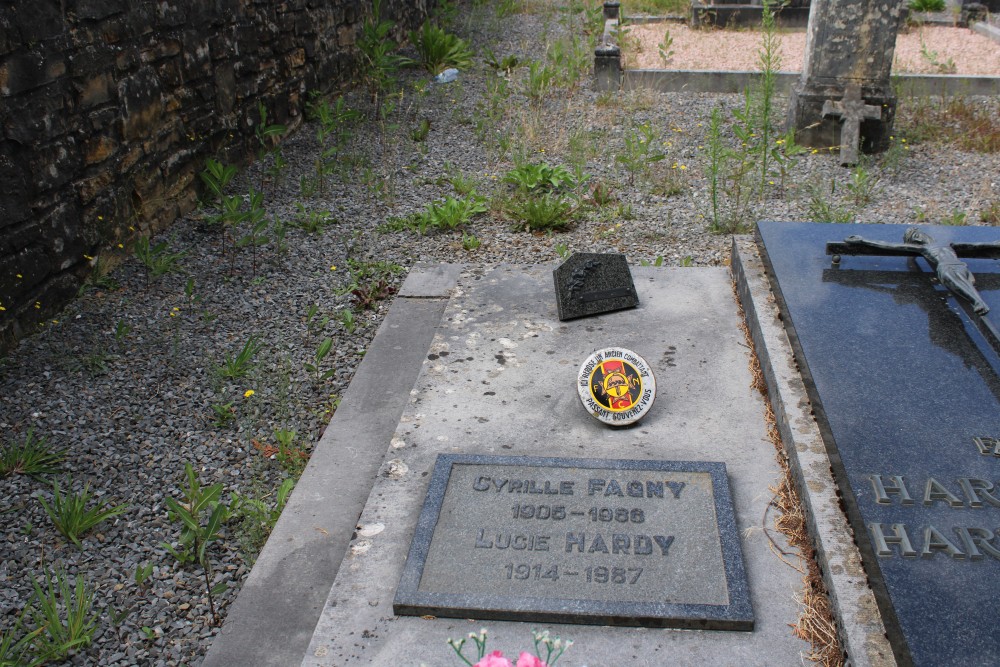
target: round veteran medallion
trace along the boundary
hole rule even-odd
[[[586,359],[580,369],[578,377],[578,391],[585,408],[600,421],[612,425],[626,425],[634,423],[648,412],[655,398],[655,381],[651,368],[641,356],[627,349],[613,347],[599,350]]]

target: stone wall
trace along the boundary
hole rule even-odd
[[[371,12],[371,0],[24,0],[0,5],[0,352],[53,315],[74,296],[101,256],[123,253],[139,235],[159,230],[195,206],[200,172],[208,156],[232,163],[246,161],[256,148],[257,101],[266,106],[269,121],[296,127],[301,121],[308,90],[328,91],[351,77],[355,37],[363,19]],[[417,26],[432,0],[382,0],[382,17],[396,21],[399,29]]]

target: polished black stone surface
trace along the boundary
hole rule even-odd
[[[545,622],[752,631],[753,615],[725,464],[712,462],[585,459],[439,454],[393,605],[395,614]]]
[[[638,303],[638,297],[625,256],[621,254],[601,253],[575,253],[553,271],[559,319],[566,320],[636,307]]]
[[[856,234],[872,239],[901,243],[905,227],[894,225],[852,225],[764,222],[757,225],[762,251],[833,462],[838,482],[899,663],[923,665],[1000,664],[1000,634],[990,612],[1000,599],[1000,429],[1000,358],[955,296],[940,285],[926,260],[895,256],[844,256],[837,266],[825,252],[825,244]],[[1000,325],[1000,261],[968,259],[977,287],[992,311],[985,317]],[[1000,242],[997,228],[920,226],[940,242]],[[897,538],[906,535],[910,548]],[[878,533],[890,538],[879,544]]]

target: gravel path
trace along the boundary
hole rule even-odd
[[[629,67],[656,69],[750,71],[758,69],[758,54],[760,50],[760,32],[755,30],[694,30],[681,23],[626,25],[623,42]],[[1000,76],[1000,43],[965,28],[931,25],[910,27],[897,35],[892,73],[950,74]],[[800,72],[804,59],[806,34],[804,29],[777,32],[778,53],[783,71]],[[664,63],[657,46],[662,43],[667,31],[672,39],[669,49],[674,54]]]
[[[523,65],[550,43],[550,60],[572,51],[563,37],[581,34],[578,16],[541,2],[501,23],[491,5],[463,9],[453,29],[473,41],[479,58],[452,84],[428,84],[426,75],[411,69],[401,74],[403,96],[383,133],[377,122],[359,122],[325,194],[306,196],[300,191],[301,178],[312,176],[319,148],[312,123],[283,142],[288,165],[280,182],[265,185],[267,218],[293,219],[300,210],[331,213],[334,221],[314,233],[290,226],[284,253],[269,245],[259,248],[256,268],[249,247],[232,254],[204,208],[154,239],[181,253],[178,270],[147,282],[142,265],[129,254],[113,273],[87,288],[76,302],[0,362],[0,432],[4,441],[21,442],[30,431],[67,453],[62,473],[37,479],[16,474],[0,479],[0,507],[4,528],[0,544],[0,625],[6,630],[31,597],[31,578],[56,565],[82,577],[94,588],[99,619],[93,641],[65,664],[130,665],[197,665],[214,635],[200,568],[180,565],[161,543],[177,544],[180,526],[168,518],[165,497],[180,498],[186,462],[192,463],[203,485],[222,483],[227,502],[233,492],[269,499],[288,473],[274,454],[277,430],[294,431],[292,446],[305,451],[316,441],[389,306],[389,298],[362,309],[350,293],[350,262],[387,262],[405,269],[417,262],[555,263],[563,251],[624,251],[631,262],[719,266],[727,261],[729,237],[707,232],[710,207],[706,132],[715,106],[729,119],[743,101],[737,96],[595,93],[586,77],[580,86],[556,87],[538,104],[524,97],[529,68],[517,67],[510,76],[508,97],[493,93],[502,78],[482,61],[487,45],[498,58],[514,53]],[[1000,155],[963,152],[952,145],[906,142],[908,100],[903,102],[895,149],[864,172],[875,184],[867,195],[830,154],[805,152],[750,205],[747,219],[807,219],[816,195],[854,213],[859,221],[903,224],[965,214],[972,225],[1000,198]],[[578,165],[612,202],[588,209],[568,231],[549,234],[520,231],[493,206],[466,227],[466,246],[474,235],[482,245],[466,250],[461,232],[377,231],[387,221],[412,214],[449,193],[460,174],[487,198],[508,194],[501,178],[513,165],[512,158]],[[38,498],[52,499],[51,481],[79,491],[85,485],[106,502],[128,504],[128,510],[84,535],[80,550],[55,531]],[[253,559],[241,545],[249,526],[233,521],[208,551],[216,583],[230,586],[215,600],[224,615]],[[632,180],[617,160],[633,127],[647,123],[656,136],[652,149],[666,156]],[[264,344],[245,376],[222,378],[217,369],[255,336]],[[262,181],[266,160],[235,179],[230,192],[243,193]],[[367,95],[357,90],[344,96],[350,106],[374,118]],[[306,369],[327,336],[333,343],[317,374]],[[423,119],[431,123],[425,141],[410,138]],[[134,580],[137,567],[153,567],[144,584]],[[996,118],[996,101],[969,100],[969,105],[987,105]],[[404,273],[388,276],[386,285],[399,285]],[[220,425],[214,407],[230,418]]]

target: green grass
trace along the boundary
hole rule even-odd
[[[53,451],[48,445],[44,437],[35,437],[33,430],[29,430],[24,439],[21,443],[10,442],[0,450],[0,477],[4,477],[14,474],[22,474],[34,477],[45,474],[53,474],[60,471],[60,465],[65,459],[65,450]]]
[[[97,626],[98,612],[93,608],[94,592],[86,583],[81,575],[74,576],[72,586],[67,572],[57,569],[53,575],[45,569],[42,579],[43,585],[33,580],[35,598],[28,612],[33,632],[38,632],[33,641],[40,662],[59,661],[90,644]]]
[[[38,498],[56,529],[79,548],[83,548],[80,537],[105,520],[123,513],[128,509],[127,505],[118,505],[110,508],[106,503],[99,501],[92,507],[87,507],[92,497],[89,491],[89,482],[80,493],[63,495],[57,482],[53,486],[53,497],[51,505],[43,498]]]

